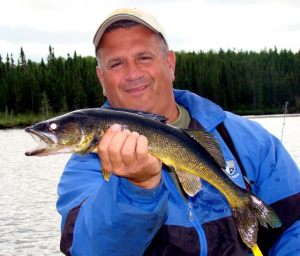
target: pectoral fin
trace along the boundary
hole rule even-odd
[[[104,131],[100,129],[98,129],[95,133],[95,134],[90,141],[89,140],[87,144],[85,141],[82,144],[84,145],[79,147],[79,150],[75,151],[80,154],[84,154],[88,152],[91,152],[96,153],[97,151],[97,146],[100,141],[100,140],[104,133]],[[88,145],[85,145],[86,144]]]
[[[106,181],[109,181],[111,174],[112,173],[104,169],[102,169],[102,174],[103,176]]]
[[[181,170],[175,169],[175,171],[177,175],[183,189],[188,195],[192,197],[198,193],[202,188],[202,184],[201,183],[200,178],[194,175]]]

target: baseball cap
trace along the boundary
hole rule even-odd
[[[134,8],[121,8],[123,9],[118,9],[111,13],[100,25],[95,34],[93,41],[93,43],[96,49],[103,35],[107,28],[107,27],[116,22],[122,20],[129,20],[134,21],[149,28],[150,29],[155,32],[161,34],[161,35],[167,43],[166,36],[164,30],[155,17],[151,14],[143,10],[138,9]]]

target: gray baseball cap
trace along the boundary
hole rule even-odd
[[[167,43],[165,32],[161,25],[153,15],[143,10],[141,10],[134,8],[121,8],[123,9],[118,9],[113,12],[101,23],[96,32],[93,41],[95,48],[97,48],[100,41],[103,35],[107,28],[107,27],[116,22],[122,20],[129,20],[134,21],[143,25],[147,27],[157,33],[161,34],[161,35]]]

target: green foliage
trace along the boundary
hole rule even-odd
[[[300,52],[296,53],[285,50],[278,52],[276,48],[272,50],[258,52],[247,52],[223,51],[222,49],[218,52],[180,52],[176,53],[177,60],[176,73],[176,77],[174,87],[184,89],[188,89],[217,103],[227,110],[240,114],[263,114],[282,113],[282,109],[286,101],[289,101],[289,113],[300,112]]]
[[[3,129],[17,127],[25,127],[32,124],[48,119],[48,118],[56,116],[56,113],[51,113],[46,117],[45,115],[41,114],[30,113],[22,114],[17,114],[15,115],[12,110],[10,113],[6,112],[2,113],[1,111],[0,114],[0,129]]]
[[[92,57],[87,57],[83,58],[79,56],[75,52],[73,57],[69,56],[65,59],[61,57],[56,58],[53,49],[50,45],[46,64],[43,59],[39,64],[26,59],[23,48],[21,48],[17,66],[12,57],[7,56],[5,63],[0,56],[0,112],[11,111],[15,114],[23,114],[27,113],[40,114],[48,116],[50,112],[57,113],[65,112],[80,108],[93,107],[99,106],[103,103],[104,99],[102,95],[99,82],[95,71],[96,59]]]
[[[279,51],[275,50],[265,50],[260,52],[236,51],[223,51],[222,49],[217,52],[212,51],[204,52],[176,52],[177,61],[174,87],[177,88],[190,90],[219,104],[227,110],[242,114],[253,114],[282,113],[285,102],[289,101],[289,112],[300,112],[300,52],[296,53],[286,50]],[[39,64],[27,59],[24,50],[20,48],[20,54],[16,65],[12,56],[7,55],[4,60],[0,55],[0,112],[2,112],[1,121],[14,118],[20,114],[27,116],[32,114],[47,117],[52,113],[61,113],[80,108],[100,106],[104,100],[95,69],[97,60],[93,57],[81,57],[74,52],[73,56],[68,55],[67,59],[55,56],[54,50],[50,45],[46,64],[43,59]]]

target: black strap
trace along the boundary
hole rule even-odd
[[[223,122],[217,126],[217,130],[230,150],[234,156],[239,166],[242,173],[243,177],[246,187],[248,190],[252,190],[251,186],[249,186],[253,183],[247,179],[247,176],[246,171],[244,167],[237,151],[235,147],[231,137],[226,128]]]

